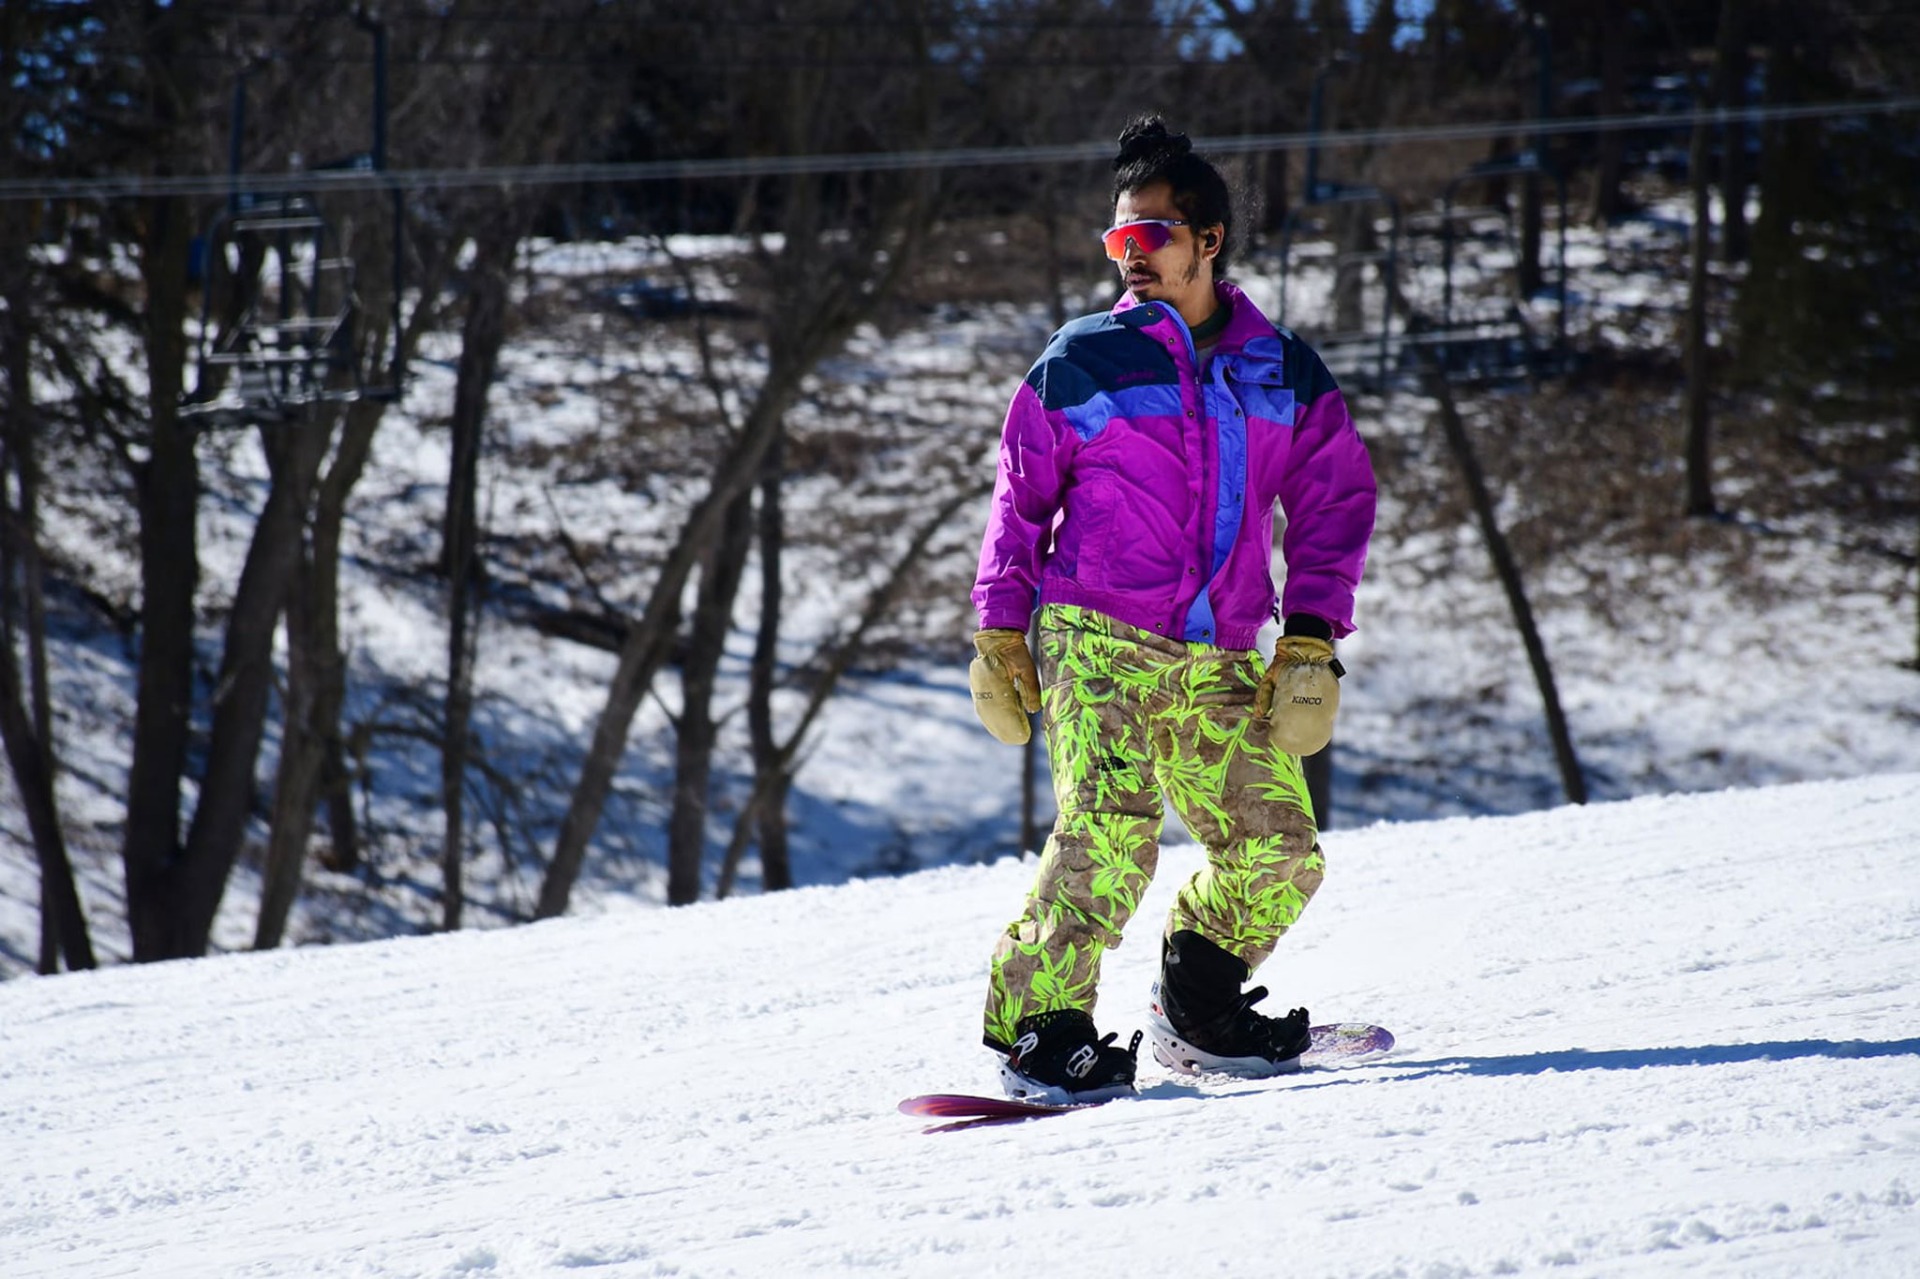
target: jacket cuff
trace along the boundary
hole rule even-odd
[[[977,612],[978,630],[1002,629],[1019,631],[1024,634],[1030,629],[1032,618],[1031,610],[1024,615],[1007,611]]]
[[[1333,639],[1333,628],[1330,622],[1314,615],[1303,613],[1295,613],[1287,616],[1283,628],[1283,635],[1289,637],[1298,636],[1316,638],[1330,643]]]

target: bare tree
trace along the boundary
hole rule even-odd
[[[189,751],[203,707],[196,681],[196,598],[200,585],[195,517],[202,490],[197,435],[202,420],[184,415],[189,244],[197,220],[186,198],[153,195],[143,211],[141,324],[148,383],[142,452],[127,450],[139,499],[142,578],[138,693],[123,852],[135,959],[158,959],[202,953],[256,807],[257,765],[277,675],[273,641],[291,602],[298,635],[294,702],[305,731],[317,700],[308,672],[325,664],[313,639],[314,618],[332,608],[324,591],[309,590],[293,600],[294,584],[315,587],[308,539],[337,420],[313,408],[288,412],[247,405],[240,412],[255,419],[269,481],[226,616],[214,682],[205,703],[205,749]],[[221,88],[201,72],[256,36],[181,3],[126,27],[144,42],[135,66],[147,104],[144,153],[163,172],[172,166],[205,170],[222,151],[208,127]],[[272,862],[263,942],[278,931],[289,858],[297,859],[309,807],[298,802],[302,768],[297,754],[278,805],[289,816]],[[263,138],[242,140],[272,150],[312,129],[324,148],[340,135],[326,122],[292,112]],[[294,21],[276,32],[295,55],[348,37],[339,27]],[[263,77],[285,103],[313,103],[289,77]],[[348,439],[348,452],[330,478],[354,474],[360,440]],[[183,793],[191,779],[196,799],[182,834]],[[192,394],[204,401],[220,388],[205,377]],[[215,313],[235,317],[245,308],[222,301]]]
[[[713,759],[719,728],[712,706],[716,681],[737,597],[753,542],[753,494],[751,488],[738,494],[728,506],[718,539],[703,562],[687,648],[681,671],[682,705],[676,732],[676,770],[668,828],[668,904],[685,905],[700,898]]]
[[[1712,234],[1710,140],[1714,129],[1703,114],[1692,127],[1689,150],[1689,178],[1692,205],[1685,345],[1687,515],[1699,517],[1717,514],[1713,477],[1713,426],[1712,419],[1713,363],[1708,344],[1711,279],[1709,273]],[[1695,75],[1695,99],[1703,108],[1724,102],[1742,20],[1739,0],[1720,0],[1716,50],[1712,72],[1706,81]]]
[[[1610,128],[1599,135],[1597,141],[1597,160],[1589,212],[1590,220],[1603,226],[1611,226],[1619,220],[1625,208],[1623,186],[1627,144],[1624,132]],[[1612,19],[1599,22],[1600,57],[1601,65],[1596,110],[1601,117],[1613,117],[1625,113],[1628,84],[1629,24],[1614,14]]]
[[[682,590],[724,532],[730,508],[759,480],[761,466],[808,374],[891,292],[914,257],[935,208],[935,174],[797,175],[770,191],[778,209],[778,248],[763,248],[767,370],[711,478],[660,569],[642,614],[627,631],[607,696],[561,828],[536,907],[541,918],[563,913],[611,787],[635,712],[671,649]],[[781,37],[782,47],[810,53],[771,96],[758,88],[745,106],[782,123],[787,146],[799,154],[824,152],[852,131],[900,142],[925,142],[933,126],[924,77],[848,73],[835,64],[850,30],[875,43],[861,50],[870,59],[875,48],[922,65],[927,57],[929,9],[914,0],[902,0],[872,27],[828,22]]]
[[[19,204],[0,207],[0,351],[0,549],[0,731],[34,845],[41,881],[41,939],[38,965],[40,972],[94,967],[95,958],[64,835],[55,790],[57,764],[47,662],[44,562],[40,544],[39,515],[42,424],[35,395],[35,334],[44,288],[32,263],[33,209]],[[52,128],[60,113],[54,106],[55,83],[37,84],[33,69],[59,60],[61,36],[17,8],[0,15],[0,64],[18,68],[0,118],[0,132],[17,147],[32,131],[29,116]]]
[[[777,685],[777,658],[784,594],[783,572],[786,532],[781,479],[785,438],[777,436],[766,459],[756,531],[761,570],[761,608],[749,678],[748,711],[750,746],[755,781],[752,799],[739,817],[722,866],[717,894],[723,897],[731,887],[748,833],[758,838],[764,888],[783,891],[794,884],[785,812],[791,779],[792,741],[784,748],[776,737],[772,702]]]
[[[294,589],[289,594],[285,619],[288,655],[281,739],[263,867],[262,893],[253,944],[257,950],[280,945],[298,893],[316,811],[338,743],[338,720],[346,692],[345,666],[338,637],[339,547],[347,495],[362,473],[384,405],[377,401],[360,401],[344,411],[339,448],[317,483],[318,495]],[[336,818],[335,843],[351,847],[349,832],[340,829]]]
[[[358,827],[353,810],[341,719],[349,691],[339,620],[341,548],[353,493],[365,474],[377,437],[420,339],[442,316],[441,294],[453,249],[444,236],[408,235],[398,200],[381,193],[356,200],[340,200],[345,255],[364,266],[357,280],[358,314],[352,357],[368,393],[346,404],[315,408],[306,429],[319,431],[333,443],[316,482],[301,561],[284,617],[287,655],[280,744],[263,862],[261,900],[253,944],[260,950],[281,945],[301,885],[318,813],[326,811],[329,839],[323,863],[338,873],[360,866]],[[353,113],[339,110],[329,124],[375,134],[376,146],[386,131]],[[397,256],[410,262],[414,304],[407,309],[396,291],[409,287],[397,268]],[[298,136],[313,122],[293,118],[285,128]],[[342,147],[351,146],[347,135],[320,131]]]
[[[872,631],[890,611],[933,540],[960,510],[991,492],[991,480],[957,488],[920,526],[891,566],[885,579],[871,592],[855,622],[840,635],[827,642],[806,666],[813,674],[811,690],[785,741],[776,740],[771,709],[773,683],[770,640],[756,656],[756,677],[753,695],[755,754],[755,783],[738,816],[724,859],[715,896],[726,897],[732,892],[744,848],[757,836],[761,845],[764,881],[769,889],[792,887],[791,868],[786,852],[785,801],[810,733],[821,711]],[[770,621],[763,614],[763,641]]]
[[[816,189],[793,199],[789,222],[776,274],[786,285],[777,292],[794,303],[769,343],[769,369],[739,432],[720,461],[706,493],[682,527],[641,613],[623,640],[616,670],[542,887],[537,912],[543,918],[563,913],[593,830],[598,823],[635,711],[668,655],[678,619],[680,593],[724,527],[729,508],[750,486],[806,373],[850,334],[871,293],[884,295],[912,255],[931,208],[930,182],[910,179],[902,196],[887,203],[877,223],[856,237],[857,254],[827,239],[820,220],[818,181],[804,178],[796,183]]]
[[[370,385],[396,389],[421,335],[444,314],[443,289],[462,245],[474,246],[459,282],[464,301],[460,352],[449,429],[452,445],[439,567],[447,582],[448,672],[441,722],[443,928],[459,928],[464,907],[465,781],[472,759],[473,666],[481,573],[478,487],[489,399],[508,332],[510,282],[518,245],[538,207],[533,192],[489,192],[471,197],[451,194],[426,210],[424,233],[376,216],[364,217],[359,257],[372,264],[409,245],[415,303],[403,319],[392,290],[401,282],[369,270],[363,283],[362,313],[386,319],[369,327],[359,357]],[[382,396],[352,405],[316,503],[299,597],[290,605],[287,716],[267,859],[267,883],[255,945],[277,945],[285,927],[319,804],[329,807],[333,869],[349,869],[358,861],[340,721],[346,690],[338,620],[340,536],[349,498],[365,467],[375,432],[390,401]],[[532,36],[518,23],[511,28],[526,63],[484,59],[499,32],[486,14],[435,37],[448,69],[430,70],[398,120],[402,154],[431,142],[440,161],[549,163],[605,118],[631,71],[616,55],[623,33],[559,20]],[[535,55],[578,58],[598,42],[603,57],[588,75],[542,76]]]
[[[11,498],[0,505],[5,536],[0,537],[0,730],[40,867],[42,934],[39,971],[54,972],[61,960],[73,971],[95,967],[95,958],[63,831],[53,783],[57,774],[46,662],[46,628],[37,517],[38,467],[28,348],[32,308],[10,261],[4,269],[9,281],[3,292],[7,305],[7,409],[0,486]],[[23,682],[20,666],[23,628],[27,676]]]
[[[495,218],[475,241],[474,263],[468,271],[467,303],[450,430],[452,442],[443,535],[442,568],[447,580],[448,654],[441,795],[444,820],[442,850],[442,927],[450,932],[460,928],[464,904],[463,866],[465,849],[464,794],[470,747],[475,606],[480,574],[478,551],[478,476],[487,400],[493,385],[506,330],[508,281],[518,241],[519,220]]]
[[[1566,798],[1570,803],[1581,804],[1587,801],[1586,784],[1558,693],[1551,665],[1527,595],[1518,563],[1500,526],[1484,473],[1446,376],[1429,355],[1423,371],[1423,386],[1436,400],[1443,432],[1467,493],[1477,525],[1511,609],[1542,700],[1549,735]]]
[[[179,830],[194,705],[195,593],[200,581],[196,529],[200,483],[194,425],[180,413],[185,391],[188,257],[196,220],[188,199],[158,194],[142,201],[143,352],[148,378],[145,459],[135,463],[141,527],[141,649],[123,857],[134,958],[145,961],[202,954],[234,859],[250,801],[251,773],[269,691],[271,639],[298,546],[299,510],[312,449],[282,450],[270,498],[229,615],[197,804],[185,839]],[[196,6],[179,5],[134,27],[146,43],[141,68],[152,136],[151,168],[160,172],[210,153],[187,125],[207,103],[193,97]]]

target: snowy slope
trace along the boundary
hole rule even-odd
[[[510,930],[228,957],[0,984],[0,1273],[27,1276],[1048,1275],[1915,1275],[1920,1258],[1920,774],[1897,775],[1334,832],[1328,887],[1261,978],[1320,1016],[1378,1019],[1400,1034],[1400,1049],[1380,1063],[1262,1084],[1177,1082],[1150,1065],[1142,1099],[1028,1125],[926,1137],[892,1105],[911,1091],[992,1086],[976,1026],[984,956],[1033,869],[1014,861],[663,911],[641,907]],[[1111,1030],[1138,1025],[1160,916],[1197,854],[1172,847],[1130,943],[1110,958],[1100,1019]]]

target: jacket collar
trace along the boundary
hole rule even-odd
[[[1275,326],[1242,290],[1230,282],[1222,280],[1214,284],[1216,298],[1231,309],[1230,319],[1214,349],[1215,356],[1245,354],[1251,358],[1278,362],[1281,353]],[[1116,322],[1135,328],[1157,324],[1172,323],[1184,329],[1186,324],[1173,307],[1158,301],[1143,303],[1124,292],[1108,313]]]

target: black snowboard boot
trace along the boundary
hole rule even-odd
[[[1136,1032],[1127,1048],[1116,1046],[1116,1033],[1099,1038],[1092,1016],[1083,1010],[1065,1009],[1029,1015],[1015,1024],[1016,1039],[1001,1068],[1003,1086],[1011,1098],[1057,1104],[1068,1104],[1107,1100],[1132,1093],[1141,1034]]]
[[[1164,943],[1161,979],[1153,986],[1149,1025],[1156,1060],[1180,1073],[1220,1072],[1245,1077],[1265,1077],[1299,1070],[1301,1057],[1309,1045],[1309,1013],[1297,1008],[1281,1019],[1253,1012],[1253,1005],[1268,995],[1263,986],[1242,993],[1241,986],[1250,974],[1244,962],[1196,932],[1181,929]]]

